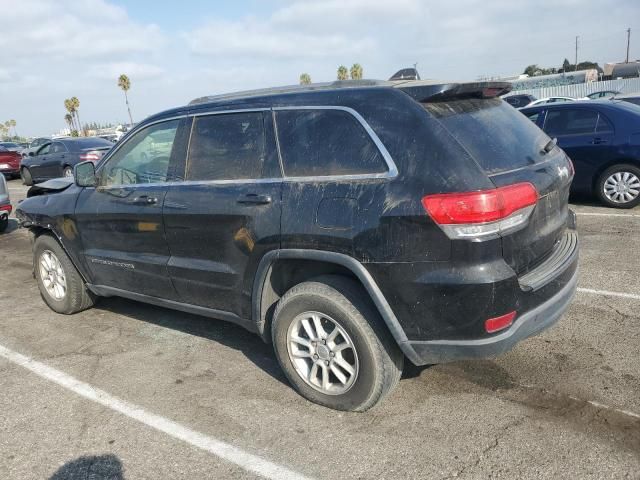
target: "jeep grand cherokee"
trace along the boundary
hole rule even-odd
[[[139,124],[95,166],[91,161],[76,166],[74,179],[35,186],[17,211],[22,225],[34,233],[34,272],[44,301],[56,312],[71,314],[92,306],[98,296],[119,296],[233,322],[273,343],[275,354],[291,384],[307,399],[335,409],[363,411],[378,403],[398,383],[405,360],[420,365],[497,355],[554,323],[566,309],[576,289],[578,244],[574,215],[567,206],[573,171],[567,156],[539,128],[497,96],[507,92],[510,84],[363,81],[257,91],[197,99],[189,105],[152,116]],[[162,138],[166,149],[152,149],[150,138]]]

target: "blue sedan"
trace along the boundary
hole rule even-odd
[[[78,163],[89,160],[97,163],[102,157],[114,144],[107,140],[97,137],[82,137],[80,138],[63,138],[51,140],[40,147],[35,151],[29,151],[28,156],[23,158],[20,167],[20,172],[24,185],[30,185],[41,181],[64,176],[73,177],[73,167]]]
[[[640,203],[640,106],[621,101],[602,100],[604,101],[582,101],[560,104],[546,104],[519,110],[541,128],[552,138],[557,138],[558,144],[572,160],[575,170],[572,193],[585,194],[594,194],[607,206],[619,208],[632,208]]]

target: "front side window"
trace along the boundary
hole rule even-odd
[[[42,147],[37,151],[37,155],[41,155],[48,154],[50,150],[51,146],[50,142],[49,144],[46,145]]]
[[[180,120],[172,120],[149,126],[137,132],[129,139],[108,159],[99,172],[99,186],[139,184],[166,182],[167,178],[171,154],[178,126]]]
[[[547,113],[544,129],[547,134],[551,136],[585,134],[594,133],[598,119],[598,115],[595,111],[584,109],[563,109],[561,110],[552,110]]]
[[[304,177],[369,174],[377,174],[387,172],[388,168],[381,153],[367,132],[357,119],[345,110],[288,110],[278,111],[276,115],[278,136],[285,175],[289,177]]]
[[[195,117],[190,142],[186,174],[186,180],[203,181],[251,179],[265,178],[265,131],[263,113],[259,112],[236,113],[219,114]]]

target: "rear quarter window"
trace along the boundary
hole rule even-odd
[[[521,113],[498,98],[492,99],[465,99],[428,103],[423,104],[424,109],[440,121],[447,130],[466,150],[485,172],[491,174],[523,167],[533,164],[541,159],[540,150],[550,140],[534,123]]]
[[[377,146],[359,121],[351,113],[341,110],[311,110],[283,110],[276,113],[278,136],[285,176],[293,177],[330,176],[385,173],[388,169],[386,163]]]

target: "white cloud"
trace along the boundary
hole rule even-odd
[[[16,1],[0,0],[0,8],[3,26],[0,38],[0,50],[9,52],[17,58],[27,55],[33,57],[55,56],[66,59],[73,58],[91,58],[150,51],[158,47],[164,40],[159,28],[152,24],[140,24],[131,20],[124,9],[107,3],[103,0],[85,0],[80,2],[68,0],[54,2],[43,0],[22,0]]]
[[[156,65],[143,63],[129,62],[113,62],[111,63],[97,64],[92,66],[87,72],[87,76],[99,79],[105,79],[113,81],[123,73],[127,75],[134,82],[137,80],[146,80],[160,77],[165,73],[164,69]]]

